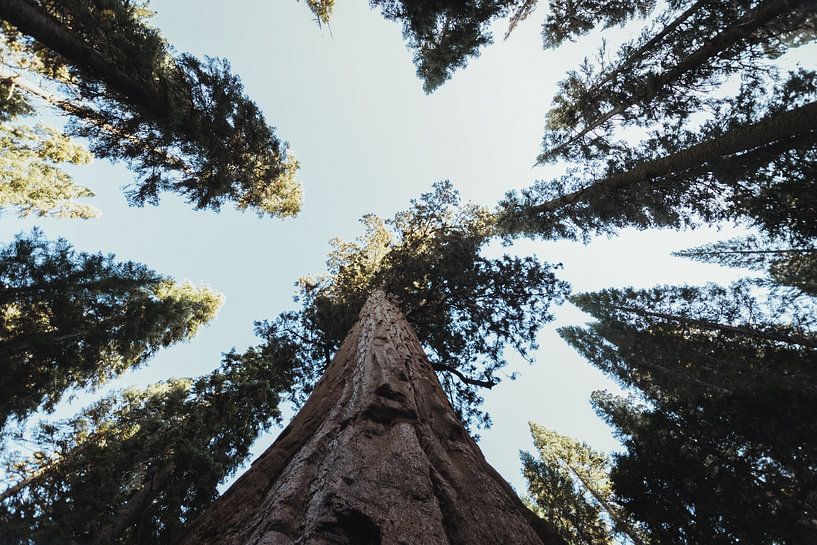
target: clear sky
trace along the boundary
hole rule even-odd
[[[430,97],[424,94],[397,24],[385,21],[362,0],[339,0],[330,28],[318,28],[305,4],[294,0],[152,0],[156,24],[179,52],[226,57],[266,116],[301,162],[300,178],[306,195],[302,214],[293,220],[262,219],[226,208],[221,213],[195,212],[180,199],[166,195],[158,207],[129,208],[120,189],[133,178],[126,168],[101,161],[76,170],[76,178],[98,194],[90,202],[103,210],[103,217],[89,221],[0,219],[0,240],[7,241],[17,232],[40,224],[49,238],[64,237],[81,250],[112,252],[119,258],[142,262],[164,274],[209,285],[227,296],[219,317],[191,342],[163,351],[145,367],[126,374],[104,389],[145,384],[170,377],[203,375],[218,366],[221,352],[254,344],[252,322],[292,308],[293,284],[300,275],[322,272],[330,238],[352,239],[361,231],[357,219],[368,212],[390,217],[438,180],[450,178],[466,199],[492,207],[510,188],[522,188],[555,172],[554,168],[531,168],[539,149],[544,117],[558,80],[600,44],[600,34],[554,51],[543,51],[538,34],[544,11],[535,12],[507,41],[501,41],[505,26],[497,27],[496,42]],[[617,443],[589,406],[592,390],[615,387],[560,340],[554,330],[559,325],[583,323],[588,318],[568,305],[557,310],[558,321],[543,328],[536,365],[516,364],[522,375],[516,382],[505,382],[484,396],[495,427],[481,432],[484,455],[520,492],[523,488],[517,451],[532,448],[526,424],[530,419],[606,450],[615,450]],[[735,271],[673,258],[669,252],[734,235],[732,228],[686,232],[622,232],[617,238],[594,240],[591,244],[522,242],[505,251],[538,255],[542,260],[564,263],[562,275],[578,292],[617,286],[721,282],[737,277]],[[67,415],[99,396],[80,394],[58,414]],[[613,45],[631,36],[626,29],[604,34]],[[255,445],[256,455],[271,443],[278,428]]]

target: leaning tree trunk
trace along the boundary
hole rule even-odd
[[[454,414],[412,328],[397,307],[380,290],[372,295],[306,404],[268,450],[252,466],[191,528],[181,541],[181,545],[313,545],[326,544],[383,545],[565,544],[553,531],[524,506],[508,483],[492,468]]]

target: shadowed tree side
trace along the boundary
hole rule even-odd
[[[558,332],[590,362],[637,395],[638,404],[597,391],[593,397],[598,412],[616,429],[626,450],[614,456],[612,479],[616,501],[638,521],[652,542],[688,544],[709,543],[725,545],[748,541],[765,545],[810,543],[817,537],[817,492],[814,412],[817,408],[817,390],[814,386],[817,345],[814,299],[790,286],[767,290],[762,298],[753,282],[742,281],[728,287],[662,287],[649,290],[610,290],[574,296],[571,300],[597,320],[583,328],[565,327]]]
[[[456,545],[475,544],[563,544],[562,540],[522,504],[513,490],[487,462],[452,410],[416,335],[398,308],[380,291],[374,292],[308,401],[271,447],[252,466],[195,524],[179,545],[320,544],[337,543],[362,545],[416,543]]]

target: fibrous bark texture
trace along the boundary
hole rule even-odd
[[[370,545],[512,545],[563,545],[564,541],[523,505],[507,482],[490,466],[454,414],[413,330],[397,307],[381,292],[375,292],[361,311],[360,317],[305,405],[271,447],[252,466],[192,527],[180,545],[318,545],[341,544]]]

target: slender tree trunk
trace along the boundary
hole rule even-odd
[[[179,545],[319,545],[340,544],[369,545],[413,544],[434,545],[544,545],[565,543],[540,519],[523,506],[511,487],[485,460],[474,440],[469,436],[455,416],[417,338],[400,310],[379,290],[372,295],[309,400],[275,442],[229,490],[192,526]]]
[[[700,167],[710,162],[733,154],[747,151],[790,138],[817,132],[817,102],[812,102],[755,123],[733,129],[714,138],[669,155],[644,162],[627,171],[614,174],[608,177],[594,182],[589,186],[525,209],[521,213],[527,215],[552,212],[578,201],[585,200],[612,190],[628,187],[637,183]]]
[[[798,345],[817,350],[817,339],[798,335],[791,335],[761,330],[745,326],[733,326],[709,320],[676,315],[665,313],[650,311],[641,308],[622,305],[611,305],[607,308],[628,312],[632,312],[638,315],[653,317],[669,321],[715,330],[747,337],[759,338],[772,341]]]
[[[817,249],[813,248],[799,249],[793,249],[761,250],[726,250],[718,251],[692,252],[680,251],[682,252],[674,252],[673,255],[677,255],[683,257],[690,257],[695,258],[707,256],[730,255],[743,255],[766,254],[779,255],[792,254],[802,254],[817,253]]]
[[[615,524],[617,528],[627,535],[630,540],[636,545],[646,545],[644,541],[635,530],[628,520],[622,517],[620,511],[612,506],[578,470],[566,459],[561,459],[571,473],[580,481],[582,485],[591,495],[608,515]]]
[[[127,528],[135,523],[143,514],[146,509],[172,478],[176,466],[171,462],[158,469],[154,475],[125,503],[119,511],[116,518],[107,525],[100,529],[91,545],[111,545]]]
[[[4,501],[25,489],[38,480],[55,466],[62,460],[61,456],[50,461],[24,478],[0,492],[0,502]]]

